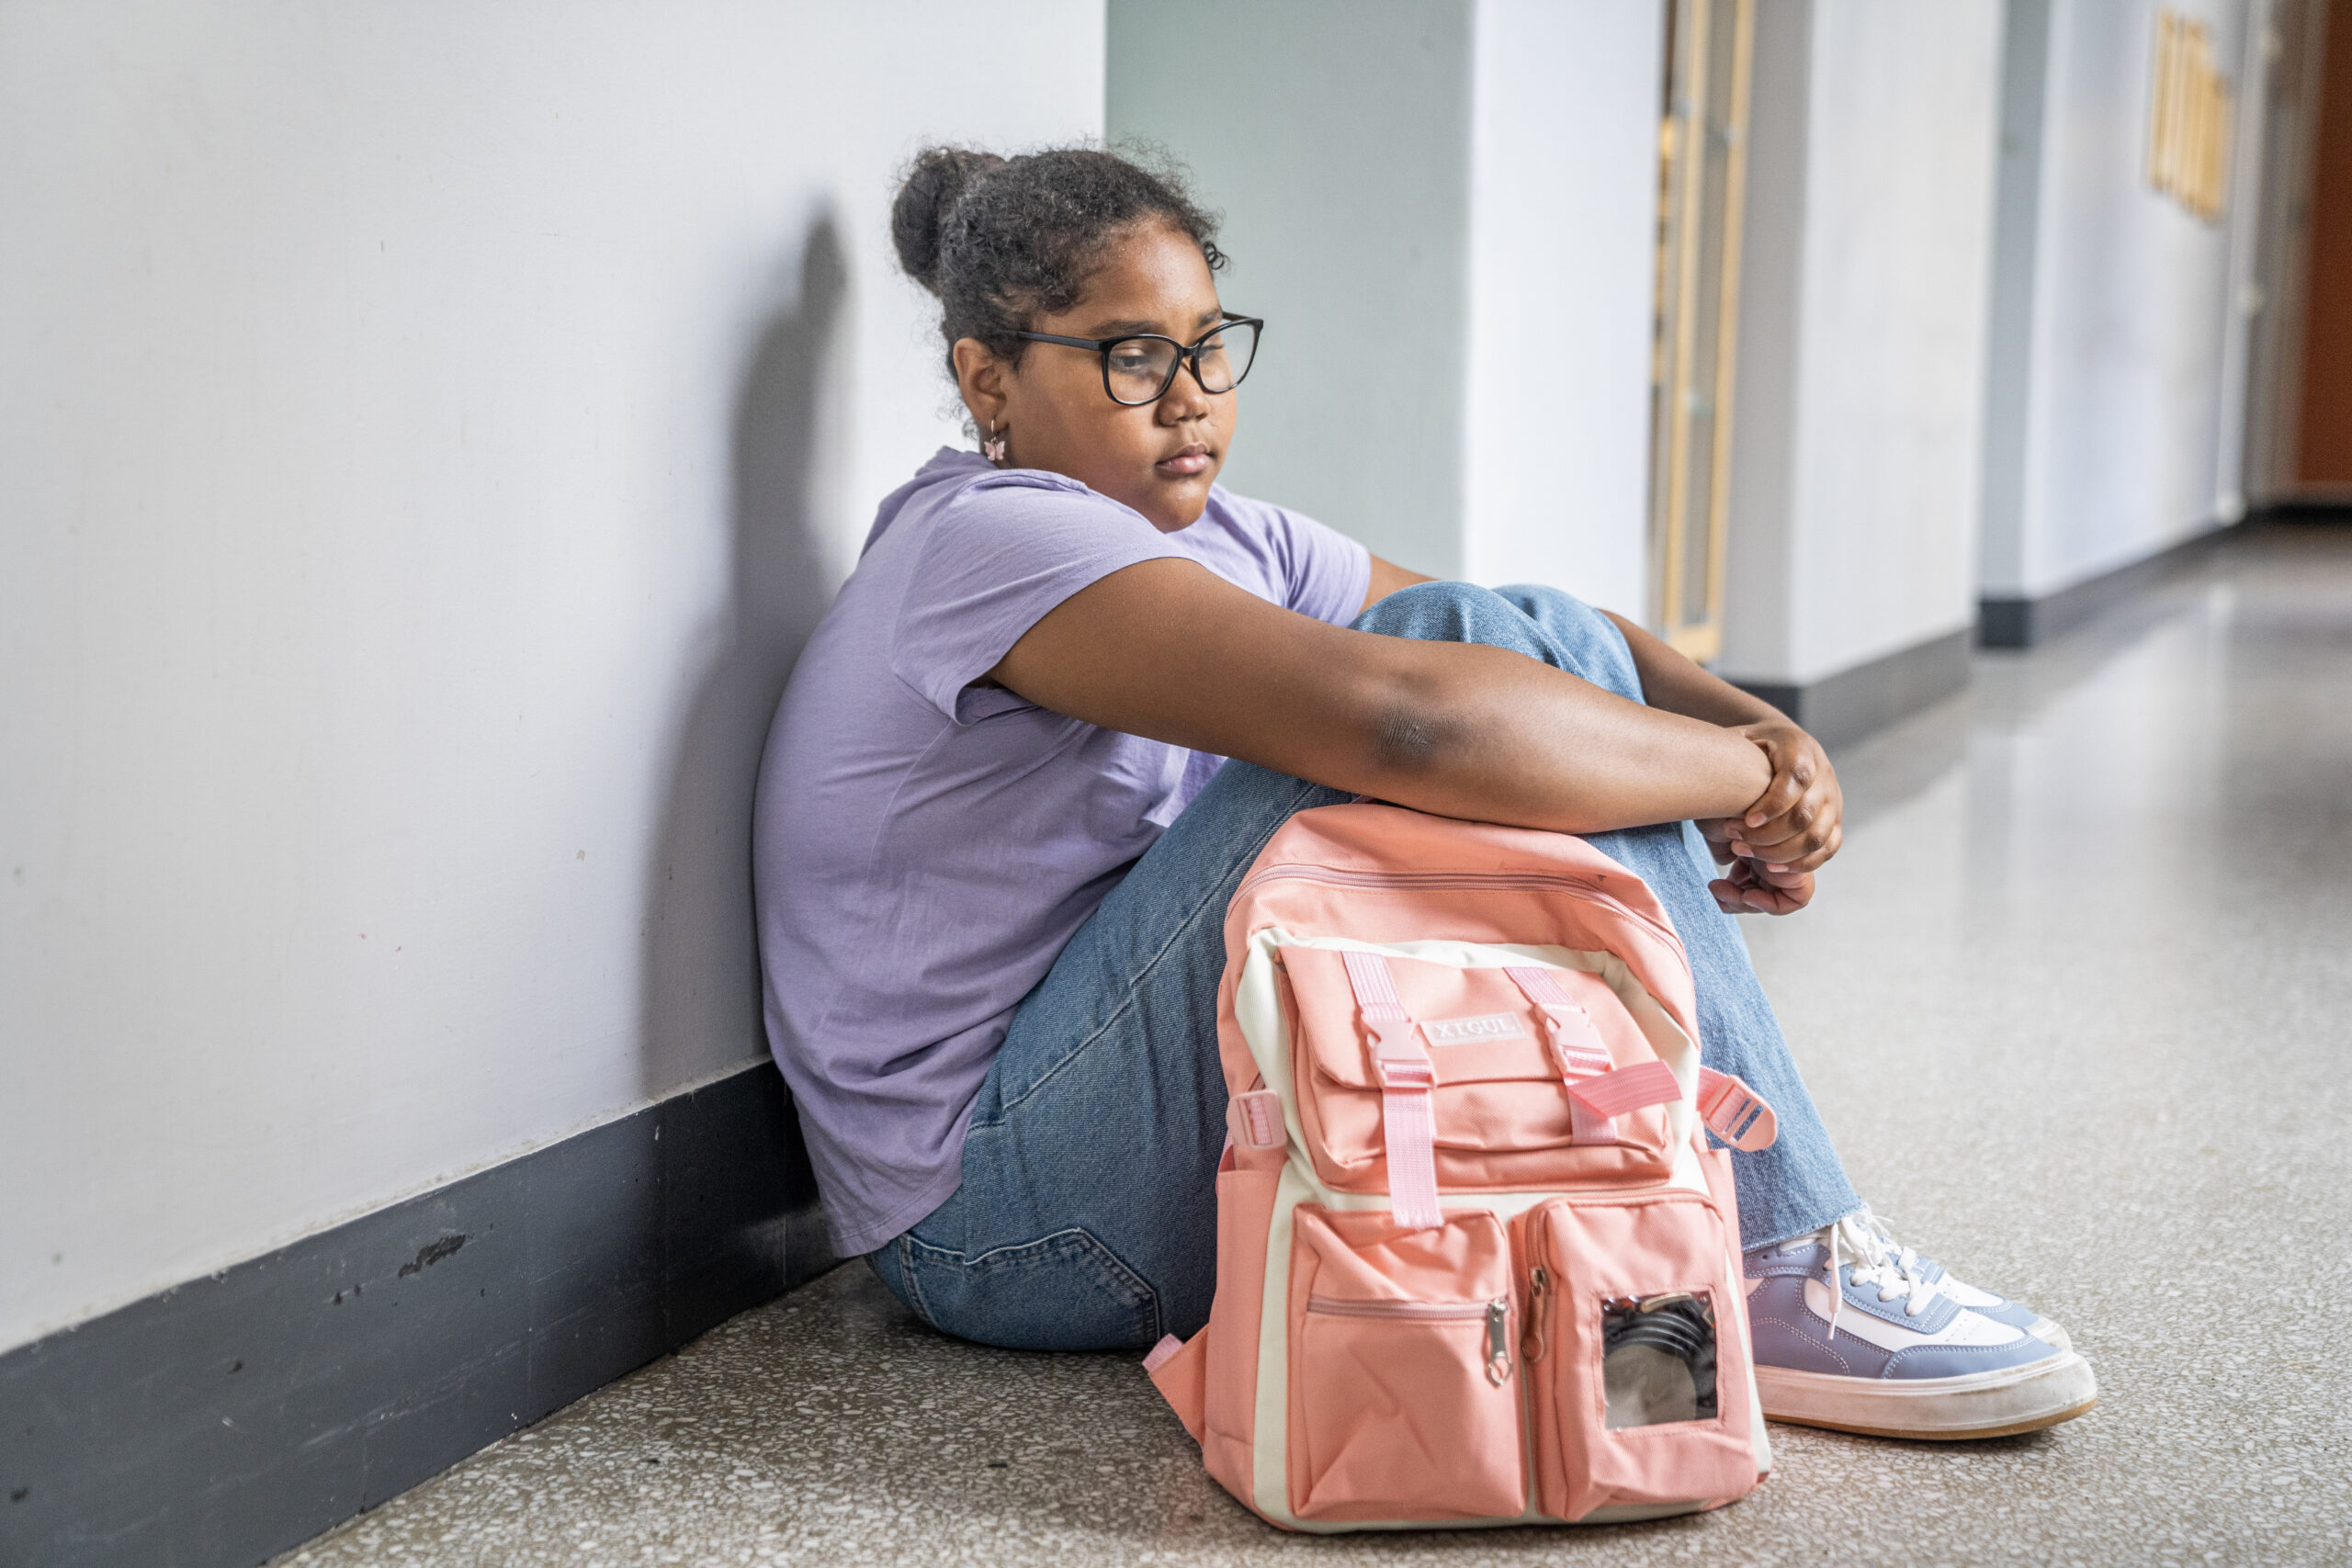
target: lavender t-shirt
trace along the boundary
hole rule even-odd
[[[1047,611],[1103,576],[1148,558],[1189,558],[1263,599],[1335,625],[1353,619],[1367,594],[1370,558],[1363,547],[1297,513],[1214,489],[1202,519],[1173,535],[1074,479],[1041,470],[995,470],[975,453],[943,450],[882,503],[858,565],[799,658],[768,736],[753,818],[755,889],[768,1039],[796,1101],[840,1256],[870,1252],[920,1220],[956,1190],[969,1110],[1019,1001],[1043,976],[1080,924],[1212,775],[1221,759],[1083,723],[978,682]]]

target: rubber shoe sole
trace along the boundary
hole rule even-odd
[[[2098,1391],[2091,1367],[2079,1355],[2070,1352],[2005,1371],[1938,1379],[1905,1380],[1862,1378],[1758,1366],[1754,1369],[1767,1419],[1872,1436],[1929,1441],[1984,1439],[2047,1428],[2084,1414],[2097,1404]]]

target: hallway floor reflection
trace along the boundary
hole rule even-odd
[[[2352,530],[2268,530],[2233,541],[2157,590],[2043,650],[1980,657],[1973,692],[1840,756],[1854,827],[1813,911],[1749,931],[1757,959],[1859,1187],[1912,1242],[1985,1287],[2023,1296],[2065,1325],[2101,1378],[2100,1407],[2051,1432],[1975,1445],[1895,1444],[1776,1427],[1777,1475],[1747,1502],[1709,1516],[1638,1527],[1305,1540],[1267,1529],[1221,1494],[1130,1358],[1025,1356],[951,1344],[909,1320],[861,1266],[837,1269],[284,1559],[314,1564],[860,1563],[1657,1562],[2336,1562],[2352,1537]]]

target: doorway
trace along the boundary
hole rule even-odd
[[[2261,138],[2261,166],[2252,286],[2242,304],[2254,317],[2246,413],[2246,489],[2256,510],[2342,514],[2352,502],[2352,13],[2320,0],[2272,0],[2256,56],[2267,75]]]
[[[1662,637],[1694,660],[1712,661],[1722,650],[1738,291],[1755,0],[1668,0],[1660,129],[1652,381],[1650,538],[1653,619]]]

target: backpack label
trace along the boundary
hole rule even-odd
[[[1422,1032],[1431,1046],[1457,1045],[1487,1043],[1499,1040],[1530,1037],[1525,1020],[1514,1013],[1502,1012],[1462,1018],[1424,1021],[1421,1024]]]

